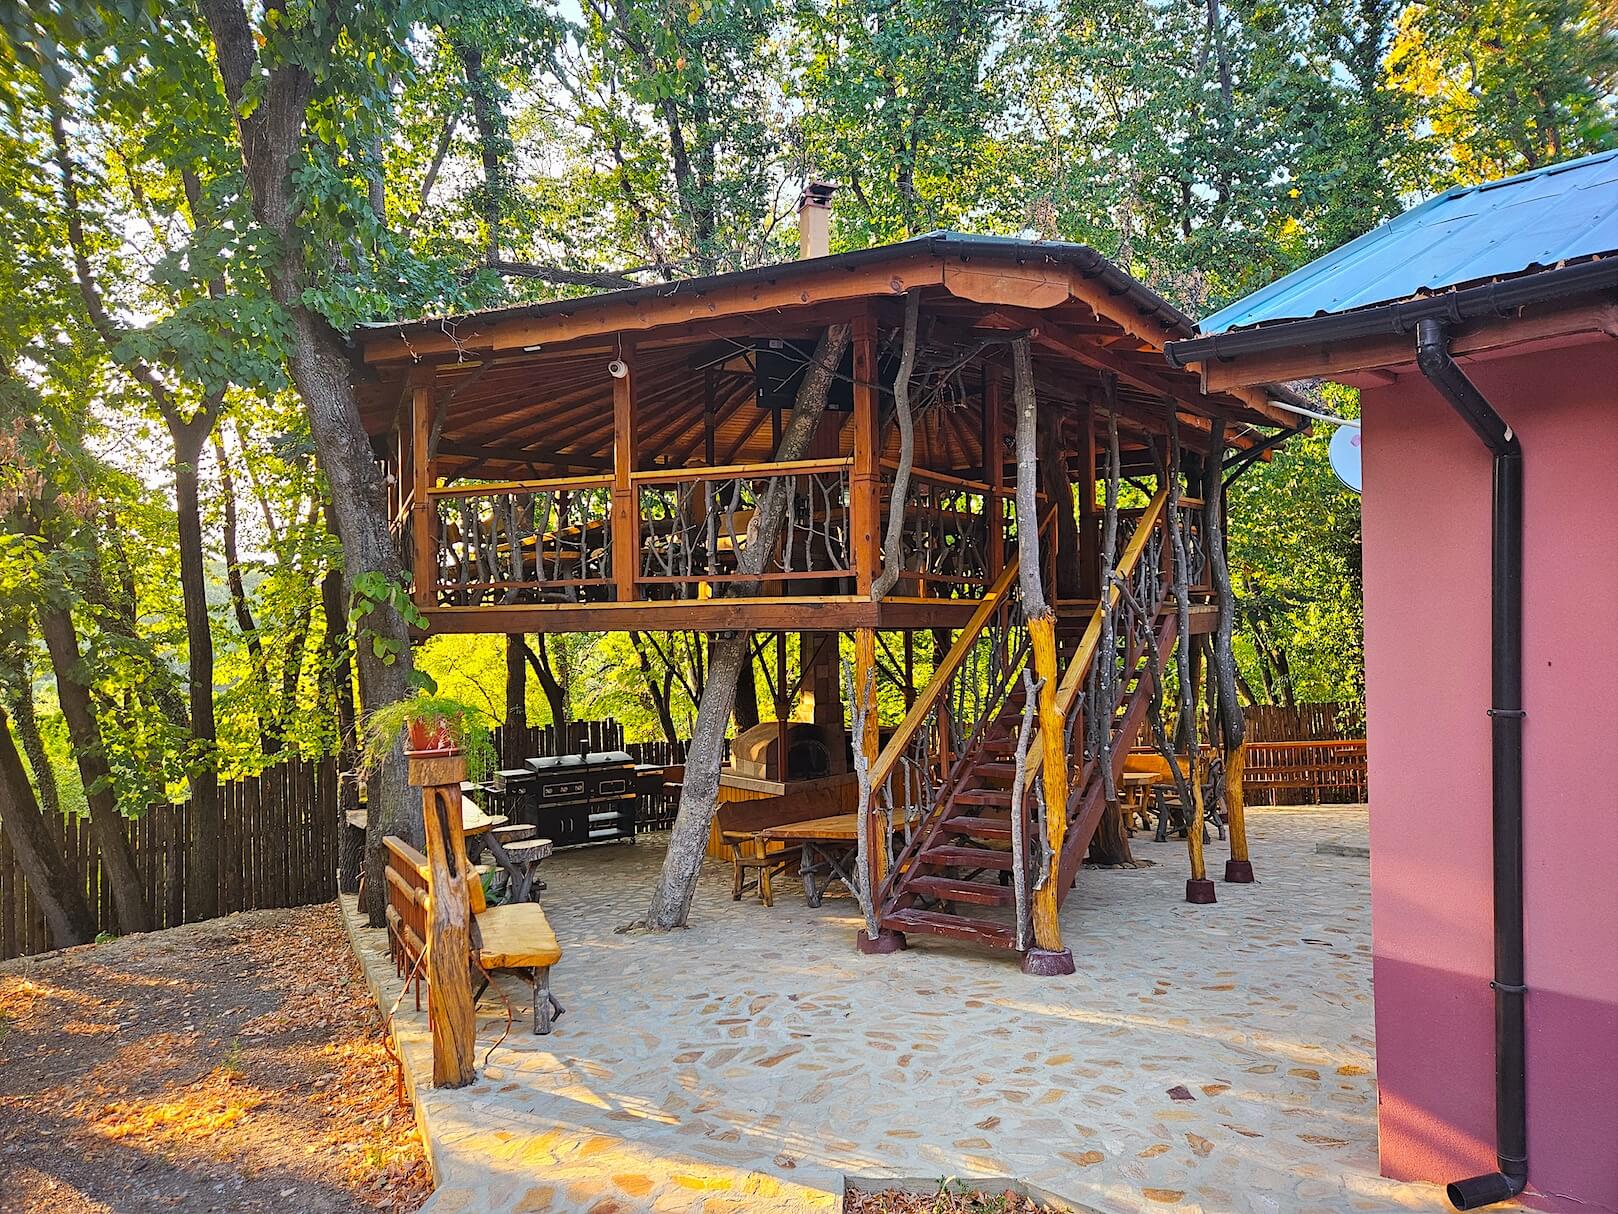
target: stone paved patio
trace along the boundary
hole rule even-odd
[[[612,929],[641,912],[662,850],[656,840],[563,854],[546,864],[546,908],[566,951],[553,983],[568,1012],[548,1039],[529,1035],[525,987],[506,984],[517,1022],[483,1065],[507,1018],[494,994],[480,1004],[479,1081],[456,1092],[431,1091],[426,1022],[407,996],[395,1025],[440,1186],[427,1213],[838,1210],[845,1176],[1017,1177],[1084,1210],[1302,1213],[1447,1209],[1440,1189],[1377,1177],[1367,861],[1314,852],[1319,838],[1364,844],[1363,806],[1254,813],[1255,885],[1220,886],[1217,906],[1184,904],[1185,846],[1135,841],[1151,869],[1085,872],[1062,917],[1080,972],[1067,979],[1028,979],[1009,958],[928,941],[894,957],[862,957],[851,947],[858,912],[846,897],[807,909],[794,881],[782,881],[774,909],[728,898],[728,869],[706,868],[688,931],[665,936],[620,936]],[[369,974],[389,1005],[399,990],[378,932],[354,928]],[[1223,871],[1224,846],[1210,848],[1210,870]]]

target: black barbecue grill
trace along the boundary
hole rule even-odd
[[[558,847],[634,839],[640,774],[632,757],[621,750],[529,758],[522,769],[510,769],[497,774],[507,814],[515,821],[534,826]]]

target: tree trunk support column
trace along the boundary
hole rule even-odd
[[[470,977],[471,925],[460,786],[466,774],[466,758],[458,752],[407,753],[410,783],[421,788],[430,891],[425,962],[429,993],[428,1015],[433,1045],[433,1082],[435,1087],[462,1087],[474,1081],[475,1024]]]
[[[1062,943],[1059,919],[1061,858],[1065,842],[1068,789],[1068,764],[1062,715],[1055,704],[1058,678],[1055,648],[1055,615],[1046,607],[1027,622],[1035,677],[1039,684],[1038,712],[1042,791],[1044,802],[1043,823],[1047,870],[1044,880],[1033,888],[1032,912],[1035,947],[1024,954],[1023,971],[1034,975],[1049,976],[1074,973],[1072,954]]]
[[[1228,883],[1251,883],[1255,879],[1249,854],[1245,818],[1244,784],[1246,745],[1245,740],[1226,752],[1225,791],[1231,854],[1226,863],[1224,880]]]

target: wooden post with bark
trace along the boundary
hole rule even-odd
[[[1050,862],[1032,892],[1034,947],[1023,953],[1023,972],[1045,976],[1074,973],[1072,953],[1062,945],[1059,918],[1060,859],[1066,835],[1069,774],[1063,716],[1056,706],[1057,679],[1054,612],[1046,601],[1042,584],[1039,546],[1037,401],[1029,340],[1024,336],[1013,341],[1013,391],[1016,410],[1017,508],[1021,593],[1031,648],[1031,662],[1039,689],[1038,712],[1042,789],[1044,798],[1043,845]]]
[[[1166,466],[1167,488],[1166,518],[1172,558],[1172,585],[1177,617],[1177,641],[1176,648],[1179,740],[1190,740],[1187,755],[1191,816],[1187,834],[1191,873],[1186,885],[1186,901],[1195,904],[1212,904],[1216,897],[1212,882],[1207,879],[1203,851],[1204,811],[1202,788],[1202,764],[1195,723],[1195,684],[1192,676],[1189,598],[1190,575],[1188,550],[1185,539],[1181,507],[1182,453],[1177,412],[1171,404],[1167,420],[1169,446]]]
[[[1254,880],[1247,839],[1243,783],[1245,764],[1245,724],[1237,689],[1233,636],[1235,607],[1225,545],[1223,469],[1225,422],[1222,417],[1213,420],[1204,475],[1204,537],[1218,612],[1210,660],[1211,678],[1216,690],[1216,710],[1225,762],[1225,790],[1231,853],[1225,868],[1225,881],[1232,883],[1248,883]]]
[[[466,757],[458,752],[406,753],[410,783],[421,788],[430,895],[425,960],[429,993],[428,1017],[433,1046],[433,1082],[435,1087],[462,1087],[474,1081],[475,1024],[470,969],[472,927],[460,786],[466,774]]]

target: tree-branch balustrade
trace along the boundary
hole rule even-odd
[[[700,587],[756,580],[765,584],[765,594],[781,594],[783,585],[794,581],[851,578],[855,573],[849,538],[850,459],[840,458],[726,468],[706,468],[636,473],[634,479],[638,496],[641,563],[637,584],[643,599],[688,599],[700,597]],[[761,501],[772,489],[789,495],[785,521],[773,552],[757,576],[738,572],[749,541],[749,526]]]
[[[430,489],[437,536],[436,602],[442,607],[513,603],[603,601],[611,597],[611,478],[589,477]]]

